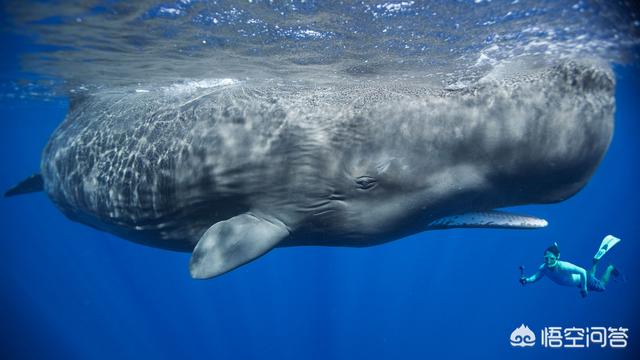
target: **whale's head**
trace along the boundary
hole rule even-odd
[[[337,191],[343,221],[338,221],[347,233],[356,233],[366,238],[378,234],[400,234],[423,231],[435,222],[442,226],[442,220],[463,214],[493,211],[498,208],[528,204],[559,202],[572,196],[586,184],[604,155],[612,137],[614,104],[613,95],[614,82],[611,71],[596,65],[582,65],[571,62],[542,70],[495,79],[485,79],[473,87],[459,91],[423,93],[418,96],[409,95],[373,105],[357,118],[356,134],[359,140],[344,147],[335,161],[341,163]],[[516,218],[527,225],[546,225],[531,218]],[[500,223],[495,217],[477,220],[483,225]],[[503,220],[504,227],[520,227],[510,225]]]

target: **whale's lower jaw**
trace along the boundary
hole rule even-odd
[[[440,218],[428,224],[427,230],[433,230],[457,228],[492,228],[515,229],[537,229],[546,227],[548,223],[546,220],[532,216],[512,214],[507,212],[494,210],[494,211],[477,212],[454,215]]]

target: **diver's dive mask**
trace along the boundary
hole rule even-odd
[[[556,266],[559,259],[559,255],[557,256],[554,254],[548,251],[547,251],[544,256],[545,263],[548,267],[552,267]]]

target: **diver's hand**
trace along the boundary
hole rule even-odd
[[[521,277],[519,280],[521,284],[522,285],[524,286],[525,285],[529,282],[528,281],[526,277]]]
[[[580,292],[582,297],[585,298],[588,294],[588,290],[586,289],[581,289],[581,291]]]

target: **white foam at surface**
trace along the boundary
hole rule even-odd
[[[377,5],[376,8],[380,9],[384,9],[389,12],[398,12],[403,10],[413,5],[415,1],[407,1],[409,2],[391,3],[386,3]]]
[[[323,36],[323,34],[317,31],[316,31],[308,29],[304,30],[300,30],[296,32],[296,36],[298,37],[305,38],[322,38]]]
[[[163,7],[160,8],[160,13],[175,15],[179,15],[181,14],[181,10],[179,9]]]
[[[220,78],[210,79],[198,80],[183,82],[175,84],[169,86],[164,88],[165,91],[176,94],[183,93],[188,93],[197,90],[215,88],[233,85],[238,83],[239,81],[234,79],[228,78],[218,79]]]

